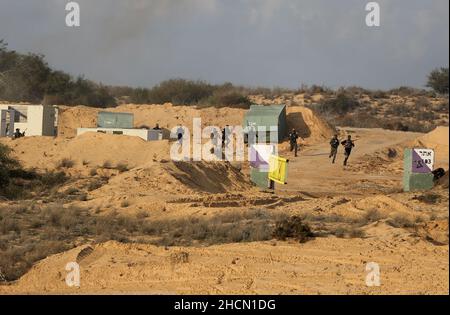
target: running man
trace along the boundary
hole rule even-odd
[[[335,161],[337,154],[338,148],[340,143],[337,134],[335,134],[333,138],[330,141],[331,150],[330,153],[329,158],[333,158],[332,161],[333,165],[335,162]]]
[[[295,129],[292,129],[292,131],[289,135],[290,147],[290,152],[295,151],[295,157],[299,156],[298,155],[298,145],[297,141],[299,137]]]
[[[342,141],[341,144],[344,146],[345,152],[344,166],[348,165],[347,164],[347,162],[352,150],[355,146],[354,141],[351,140],[351,135],[348,135],[348,136],[347,140]]]

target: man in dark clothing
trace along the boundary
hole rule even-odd
[[[177,139],[179,144],[182,144],[184,134],[184,130],[182,126],[180,124],[177,129]]]
[[[222,147],[224,148],[228,147],[228,146],[230,142],[230,136],[231,130],[229,125],[226,125],[222,130]]]
[[[226,128],[223,128],[222,131],[222,147],[225,147],[226,133]]]
[[[298,149],[298,145],[297,141],[299,137],[295,129],[292,129],[292,131],[289,135],[290,147],[290,152],[295,151],[295,157],[299,156],[297,155]]]
[[[445,170],[442,168],[438,168],[434,170],[433,169],[432,173],[434,176],[434,181],[436,181],[444,176],[445,176]]]
[[[347,164],[348,159],[354,146],[355,146],[353,141],[351,139],[351,135],[349,135],[347,139],[347,140],[342,141],[341,144],[344,146],[345,152],[344,166],[348,165]]]
[[[161,129],[158,123],[157,123],[155,127],[154,126],[153,130],[161,130]]]
[[[333,158],[332,162],[334,165],[337,154],[338,148],[340,143],[339,142],[338,136],[336,133],[332,139],[331,139],[330,143],[331,149],[329,157],[330,158],[334,157]]]
[[[20,132],[20,129],[18,128],[16,128],[14,135],[14,139],[20,138],[25,136],[25,132]]]

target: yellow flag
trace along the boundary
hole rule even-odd
[[[287,184],[287,167],[289,160],[284,158],[278,157],[280,156],[271,155],[269,159],[269,173],[268,175],[269,179],[277,183],[283,184]]]

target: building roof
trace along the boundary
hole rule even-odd
[[[270,115],[275,115],[279,116],[283,111],[286,107],[286,105],[251,105],[249,110],[247,113],[248,116],[258,115],[256,116],[265,115],[263,116]]]
[[[260,105],[252,105],[249,110],[246,114],[244,120],[244,126],[252,124],[260,125],[273,126],[278,125],[279,118],[285,109],[286,105],[266,105],[268,106]]]

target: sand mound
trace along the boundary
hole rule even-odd
[[[333,214],[349,218],[360,219],[366,216],[369,211],[376,211],[381,218],[385,218],[400,215],[413,220],[415,214],[413,210],[404,204],[388,196],[382,195],[374,195],[376,196],[365,197],[365,198],[344,202],[327,210],[329,214]]]
[[[406,230],[401,228],[396,228],[386,223],[386,220],[381,220],[368,225],[363,228],[366,237],[375,238],[382,240],[398,240],[399,238],[404,239],[413,239],[414,235]]]
[[[158,123],[161,128],[171,129],[179,124],[187,127],[192,128],[193,118],[201,118],[203,126],[210,125],[221,127],[228,125],[241,125],[245,111],[243,109],[225,108],[210,108],[198,109],[193,106],[176,106],[169,103],[161,105],[141,105],[129,104],[107,109],[105,111],[130,113],[134,114],[134,128],[152,128]],[[96,127],[97,121],[97,115],[99,111],[104,111],[105,109],[92,108],[83,106],[71,107],[62,106],[59,115],[58,124],[59,136],[66,137],[72,137],[76,136],[76,129],[80,127],[87,127],[92,128]]]
[[[438,127],[432,131],[417,139],[417,142],[428,146],[434,145],[437,146],[448,147],[449,145],[449,127],[445,127],[442,126]]]
[[[134,113],[134,124],[135,128],[152,127],[158,123],[161,127],[169,130],[180,124],[192,129],[193,118],[201,118],[202,126],[211,126],[224,127],[225,125],[236,126],[241,126],[246,110],[237,108],[217,108],[211,107],[199,109],[193,106],[174,106],[170,103],[162,105],[138,105],[132,104],[122,105],[115,108],[107,109],[107,111],[116,112]],[[300,133],[302,137],[308,139],[308,142],[315,142],[324,140],[332,136],[334,132],[333,128],[311,110],[305,107],[299,106],[288,107],[287,116],[288,124],[289,128],[296,128]],[[76,136],[76,129],[79,127],[96,127],[97,114],[101,109],[91,108],[83,106],[71,107],[62,106],[59,113],[58,125],[59,137],[70,138]]]
[[[226,162],[196,162],[192,163],[180,162],[174,162],[165,165],[163,168],[172,176],[184,185],[195,191],[199,191],[213,193],[222,193],[232,191],[240,191],[248,189],[252,186],[247,178],[238,170]]]
[[[191,163],[183,162],[164,162],[151,162],[144,166],[133,169],[128,172],[118,175],[110,179],[109,183],[96,191],[92,192],[93,198],[107,196],[110,201],[119,201],[123,199],[141,199],[147,197],[154,199],[166,200],[208,193],[218,193],[237,192],[248,191],[254,187],[247,178],[228,163],[224,162],[195,162]]]
[[[328,123],[317,115],[310,109],[306,107],[300,106],[292,106],[287,108],[287,120],[289,129],[295,128],[300,134],[301,138],[308,138],[308,142],[319,142],[332,137],[335,131]]]
[[[13,150],[14,154],[22,163],[26,167],[35,167],[43,169],[53,169],[59,161],[65,158],[69,159],[75,162],[75,167],[85,164],[94,165],[102,165],[105,161],[109,161],[113,165],[120,163],[125,163],[132,167],[144,164],[150,161],[168,157],[169,147],[168,141],[147,142],[137,137],[132,137],[120,135],[112,135],[97,133],[87,133],[72,139],[67,139],[47,137],[27,137],[18,139],[13,141],[9,140],[5,141]]]
[[[408,207],[402,203],[391,198],[387,196],[379,195],[376,196],[364,198],[360,200],[355,204],[357,208],[366,210],[370,210],[374,209],[378,211],[381,215],[386,216],[393,214],[401,214],[407,216],[412,216],[413,210]]]
[[[148,142],[136,137],[117,135],[109,135],[98,133],[87,133],[73,139],[68,144],[62,151],[62,155],[74,158],[79,161],[84,159],[94,163],[101,163],[105,161],[118,162],[125,162],[135,166],[144,164],[149,161],[167,157],[168,151],[168,141]]]
[[[68,138],[75,137],[76,135],[77,128],[91,128],[97,126],[97,114],[99,109],[90,107],[82,106],[72,107],[62,106],[58,106],[58,136],[61,137]]]
[[[437,128],[429,133],[422,136],[418,138],[414,141],[413,146],[418,147],[423,147],[433,149],[435,150],[435,154],[436,166],[439,167],[448,166],[449,152],[449,127],[442,127],[437,127]]]
[[[421,237],[437,245],[448,245],[449,241],[449,235],[448,233],[449,223],[447,219],[445,220],[432,221],[419,224],[415,229],[417,234]]]

